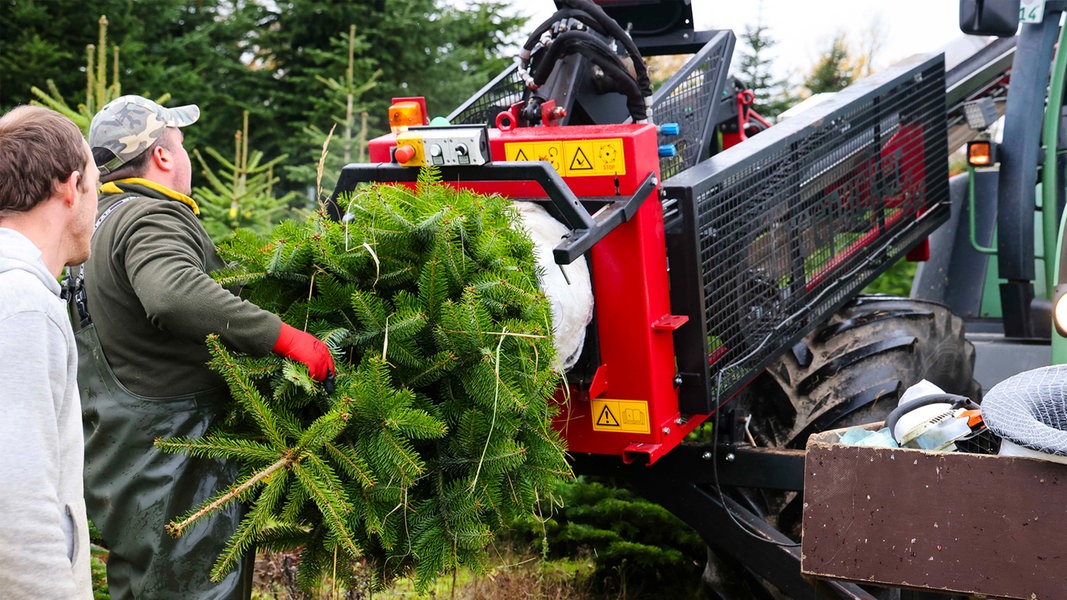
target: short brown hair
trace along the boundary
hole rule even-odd
[[[153,143],[142,153],[124,163],[119,167],[109,173],[101,175],[100,182],[109,182],[132,177],[142,177],[147,173],[149,157],[156,147],[161,146],[167,147],[163,142],[162,137]],[[115,157],[114,153],[105,148],[97,147],[92,152],[95,163],[101,165],[106,163]]]
[[[53,195],[60,185],[67,182],[74,171],[83,170],[89,165],[82,132],[71,120],[57,112],[38,106],[19,106],[0,118],[0,212],[9,211],[21,212],[30,210]]]

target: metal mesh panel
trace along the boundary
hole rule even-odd
[[[524,85],[518,74],[517,65],[513,65],[501,73],[493,80],[449,115],[448,120],[453,124],[478,125],[488,124],[492,126],[498,113],[506,110],[513,104],[523,100]]]
[[[677,151],[676,156],[660,158],[661,178],[667,178],[688,168],[709,156],[711,138],[715,124],[713,114],[724,93],[726,78],[734,43],[733,32],[720,31],[673,76],[656,90],[651,99],[652,117],[657,124],[674,122],[680,125],[680,134],[676,136],[659,135],[659,144],[674,144]]]
[[[948,217],[948,184],[943,60],[939,58],[915,59],[839,92],[834,98],[701,163],[664,183],[667,198],[677,202],[676,222],[667,222],[674,312],[688,315],[703,327],[675,337],[680,364],[689,392],[683,394],[683,406],[691,412],[706,412],[757,374],[778,354],[824,320]],[[690,355],[706,357],[683,364]]]

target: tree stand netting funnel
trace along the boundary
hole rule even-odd
[[[982,403],[982,414],[988,428],[1003,439],[1001,453],[1028,456],[1035,456],[1059,462],[1067,462],[1067,365],[1054,365],[1020,373],[1005,380],[995,386],[986,394]]]

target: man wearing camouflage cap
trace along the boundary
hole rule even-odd
[[[180,128],[194,123],[200,115],[197,105],[166,108],[141,96],[124,96],[107,104],[91,121],[88,141],[103,182],[91,256],[84,268],[85,309],[90,317],[78,334],[86,458],[85,473],[87,510],[109,548],[108,579],[111,598],[237,599],[250,597],[252,558],[217,585],[209,581],[210,568],[240,521],[241,508],[234,504],[176,539],[163,532],[165,525],[229,486],[239,474],[235,463],[161,453],[152,446],[155,438],[199,437],[230,409],[231,398],[223,379],[205,365],[210,358],[204,339],[214,332],[231,349],[263,357],[272,351],[304,363],[317,381],[332,376],[333,362],[327,347],[315,337],[282,323],[278,316],[254,306],[215,282],[208,273],[225,266],[197,217],[199,209],[191,195],[191,165]]]

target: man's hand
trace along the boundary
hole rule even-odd
[[[283,322],[279,336],[273,347],[273,352],[305,364],[308,368],[311,377],[318,381],[322,381],[334,373],[334,364],[333,359],[326,345],[320,340],[312,335],[294,328]]]

